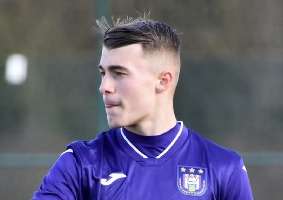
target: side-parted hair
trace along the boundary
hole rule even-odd
[[[101,31],[103,35],[103,45],[109,49],[113,49],[121,47],[132,44],[141,44],[145,52],[148,52],[162,50],[170,51],[179,55],[180,53],[180,40],[176,30],[169,26],[168,24],[150,19],[146,17],[141,17],[134,19],[129,17],[123,20],[117,19],[111,27],[103,16],[101,19],[96,21],[97,24]]]

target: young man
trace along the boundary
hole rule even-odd
[[[201,136],[181,122],[176,120],[173,107],[173,99],[178,80],[180,69],[180,42],[176,31],[164,23],[147,19],[141,18],[118,23],[111,27],[103,21],[97,22],[103,32],[103,43],[101,59],[98,67],[101,74],[101,83],[99,89],[104,101],[108,123],[111,129],[100,134],[96,139],[89,141],[79,141],[68,145],[67,149],[59,158],[44,179],[39,189],[34,194],[33,199],[58,199],[127,200],[191,200],[195,199],[206,200],[249,200],[253,199],[246,169],[241,158],[237,153],[217,145]]]

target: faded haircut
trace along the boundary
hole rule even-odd
[[[153,20],[148,18],[145,16],[143,17],[139,17],[134,19],[129,17],[122,19],[112,20],[114,25],[110,25],[104,17],[96,21],[96,22],[102,33],[103,37],[103,45],[109,49],[113,49],[121,47],[132,44],[141,44],[144,51],[147,52],[163,50],[169,51],[174,53],[178,55],[180,54],[180,40],[176,30],[171,27],[167,24],[163,22]]]

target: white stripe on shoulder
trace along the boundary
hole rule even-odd
[[[61,153],[60,156],[64,155],[66,153],[73,153],[73,149],[67,149],[67,150]]]

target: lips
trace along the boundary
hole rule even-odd
[[[113,104],[105,104],[105,108],[112,108],[117,106],[119,105]]]
[[[106,108],[111,108],[115,107],[120,106],[120,103],[113,101],[106,100],[104,101],[105,107]]]

